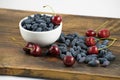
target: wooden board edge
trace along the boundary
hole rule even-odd
[[[10,68],[4,67],[6,68],[0,68],[0,75],[4,75],[19,76],[31,77],[40,78],[54,79],[67,80],[84,80],[82,79],[87,80],[120,80],[120,77],[118,76],[114,77],[116,76],[108,76],[98,75],[88,74],[80,73],[68,72],[64,71],[54,70],[47,69],[46,70],[44,69],[43,69],[39,70],[41,69],[37,70],[38,69],[34,70],[22,68],[12,68],[8,67]]]

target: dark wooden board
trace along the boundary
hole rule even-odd
[[[116,43],[111,47],[110,48],[117,57],[116,60],[111,63],[111,65],[106,68],[100,67],[89,67],[85,64],[77,64],[77,63],[72,67],[69,68],[64,66],[61,60],[51,57],[35,57],[24,54],[23,50],[22,49],[26,42],[23,40],[20,34],[18,24],[21,19],[32,14],[35,14],[39,12],[22,11],[16,10],[3,9],[0,9],[0,74],[3,75],[10,75],[21,76],[38,77],[49,78],[53,79],[78,80],[102,80],[120,80],[120,19],[107,18],[93,17],[89,17],[73,15],[68,15],[62,14],[63,20],[63,32],[68,33],[78,32],[80,35],[84,35],[87,29],[91,28],[95,29],[99,26],[103,24],[104,22],[109,21],[109,23],[104,27],[110,29],[111,35],[111,37],[115,37],[118,39]],[[15,41],[12,40],[13,37],[17,40]],[[22,43],[21,45],[18,43]]]

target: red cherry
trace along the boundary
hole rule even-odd
[[[88,53],[89,54],[98,54],[98,48],[95,46],[91,46],[90,48],[89,46]]]
[[[26,46],[24,47],[29,47],[29,48],[33,47],[33,44],[35,43],[28,42]]]
[[[31,42],[27,43],[27,45],[22,49],[28,54],[30,54],[34,56],[40,56],[41,54],[41,49],[39,45],[38,44],[30,43]]]
[[[88,31],[87,29],[86,36],[91,37],[89,36],[95,37],[96,36],[96,32],[94,30],[90,29]]]
[[[52,18],[52,23],[56,25],[59,25],[61,23],[62,19],[62,17],[58,15],[54,16]]]
[[[96,43],[95,38],[93,37],[87,37],[85,41],[87,46],[94,46]]]
[[[63,61],[64,65],[69,67],[72,66],[75,62],[75,60],[73,56],[70,56],[68,55],[64,57]]]
[[[60,54],[60,51],[57,45],[52,45],[49,50],[49,53],[54,56],[56,56]]]
[[[22,49],[24,50],[26,54],[30,54],[30,52],[33,47],[33,43],[29,43],[31,42],[27,43],[27,45]]]
[[[30,54],[30,49],[26,47],[24,47],[23,50],[24,50],[26,54]]]
[[[30,54],[34,56],[41,56],[42,52],[42,51],[39,45],[38,44],[34,44],[32,50],[31,48]]]
[[[98,37],[101,38],[108,38],[110,35],[110,31],[106,29],[103,29],[98,32]]]

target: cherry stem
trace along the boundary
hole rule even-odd
[[[47,7],[50,8],[50,11],[51,9],[54,14],[55,16],[56,14],[54,10],[51,6],[47,5],[46,5],[44,6],[43,7],[43,8]]]
[[[105,47],[97,49],[99,50],[103,50],[103,49],[111,47],[115,42],[117,39],[115,38],[100,38],[100,40],[104,40],[105,39],[109,40],[113,40],[112,43]]]
[[[100,28],[106,27],[104,26],[110,21],[106,21],[96,29],[95,30],[96,33]]]
[[[30,48],[27,47],[27,49],[29,49],[31,51],[34,49]]]

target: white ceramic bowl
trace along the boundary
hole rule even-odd
[[[19,27],[22,38],[27,42],[37,43],[38,44],[42,47],[48,46],[49,45],[55,42],[59,37],[61,33],[62,29],[62,21],[60,24],[57,28],[54,29],[49,31],[37,32],[27,30],[23,28],[21,24],[23,21],[24,20],[28,18],[26,17],[22,19],[19,23]],[[33,16],[35,15],[30,15]],[[49,16],[51,16],[50,14]]]

